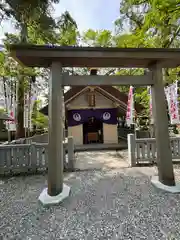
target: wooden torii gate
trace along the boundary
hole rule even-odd
[[[51,76],[49,82],[49,138],[48,161],[48,188],[43,191],[38,199],[44,204],[52,204],[57,203],[69,195],[70,188],[63,183],[63,141],[62,108],[62,92],[63,86],[92,85],[109,85],[116,86],[121,85],[152,86],[153,110],[155,121],[156,138],[158,159],[158,174],[159,178],[156,185],[162,187],[169,189],[173,188],[175,184],[169,135],[168,130],[168,119],[166,109],[166,104],[162,72],[162,68],[173,68],[180,65],[180,49],[130,48],[104,48],[82,47],[36,46],[38,45],[11,45],[10,50],[13,57],[26,66],[33,67],[39,67],[50,68],[51,72]],[[123,68],[149,68],[149,73],[142,76],[97,76],[69,76],[62,73],[62,67],[95,67],[100,68],[104,67]]]

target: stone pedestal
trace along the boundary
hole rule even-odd
[[[39,197],[39,201],[44,205],[42,206],[47,206],[59,204],[61,202],[66,198],[69,196],[70,192],[70,187],[68,185],[64,184],[63,183],[63,187],[62,192],[55,196],[50,196],[48,193],[48,188],[45,188],[42,192]]]
[[[169,186],[165,185],[159,181],[159,180],[158,176],[153,176],[151,180],[152,185],[161,190],[171,193],[180,193],[180,183],[178,182],[176,182],[174,186]]]

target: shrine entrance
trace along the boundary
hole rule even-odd
[[[103,124],[101,120],[96,118],[97,117],[89,117],[87,121],[83,124],[83,144],[99,143],[103,143]]]
[[[157,149],[158,169],[158,178],[156,186],[161,185],[168,187],[168,189],[175,185],[175,181],[172,162],[172,154],[170,146],[170,141],[168,129],[168,119],[166,105],[166,100],[164,90],[163,76],[162,72],[163,68],[177,68],[180,64],[180,49],[136,48],[114,48],[92,47],[49,46],[21,45],[11,45],[10,50],[13,57],[23,64],[29,67],[42,67],[51,69],[51,78],[49,82],[49,126],[48,163],[48,191],[46,188],[39,197],[40,201],[45,204],[51,204],[58,201],[59,202],[69,194],[69,191],[63,182],[63,110],[63,86],[98,86],[102,85],[107,86],[122,86],[126,85],[139,86],[151,86],[152,92],[152,105]],[[67,67],[93,68],[91,67],[102,68],[144,68],[146,71],[144,75],[126,75],[102,76],[72,75],[64,74],[62,69]],[[134,148],[129,145],[129,151]]]

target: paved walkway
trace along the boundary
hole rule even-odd
[[[93,169],[91,170],[109,169],[126,168],[128,167],[127,154],[127,150],[123,150],[125,151],[104,151],[86,152],[82,152],[76,153],[76,161],[75,168],[77,169],[84,170],[88,170]]]
[[[82,153],[78,155],[81,165],[89,168],[91,160],[94,166],[95,161],[103,162],[103,168],[96,170],[81,171],[65,174],[65,181],[71,188],[71,195],[60,205],[48,208],[44,208],[38,203],[37,199],[43,188],[47,185],[46,176],[40,175],[21,177],[15,177],[7,179],[1,179],[0,184],[0,207],[1,211],[0,220],[0,239],[7,240],[50,240],[102,240],[127,240],[131,239],[136,240],[168,240],[169,239],[180,240],[180,194],[171,194],[155,189],[150,182],[150,176],[157,174],[157,169],[153,167],[129,168],[121,164],[121,159],[114,153],[99,153],[99,155],[91,153]],[[180,175],[180,168],[176,164],[175,172],[177,179]],[[86,166],[82,164],[84,158],[88,163]]]

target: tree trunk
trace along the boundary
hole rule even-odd
[[[17,98],[18,103],[17,106],[17,123],[16,138],[21,138],[25,136],[24,119],[24,85],[25,85],[24,83],[25,79],[24,81],[23,70],[21,74],[19,77],[18,85]],[[23,43],[23,44],[27,43],[27,24],[24,22],[22,22],[21,25],[21,43]]]
[[[22,76],[19,77],[18,86],[18,95],[17,102],[18,100],[17,109],[17,127],[16,138],[21,138],[25,136],[24,121],[24,77]]]

